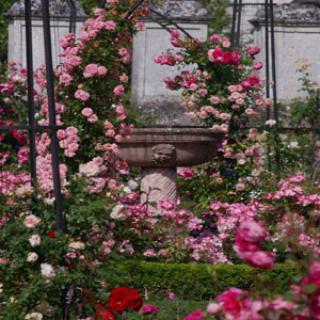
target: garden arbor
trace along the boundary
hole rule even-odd
[[[75,31],[75,23],[77,19],[77,7],[72,0],[55,2],[44,0],[40,2],[34,2],[30,0],[25,0],[24,5],[25,10],[26,38],[26,58],[28,74],[28,123],[12,126],[1,126],[0,130],[8,130],[12,129],[27,130],[29,134],[30,148],[30,170],[34,187],[36,187],[36,159],[35,136],[36,132],[42,131],[46,131],[50,133],[52,141],[51,145],[52,165],[54,185],[54,192],[56,215],[56,220],[58,229],[65,229],[66,223],[63,214],[63,201],[61,191],[61,185],[59,169],[59,147],[56,132],[61,128],[57,124],[56,119],[54,85],[52,51],[50,27],[50,5],[57,6],[62,5],[69,8],[70,18],[70,31]],[[48,102],[49,108],[49,124],[45,126],[38,125],[35,121],[35,117],[34,100],[32,88],[34,87],[33,78],[33,69],[34,61],[32,37],[32,6],[37,3],[37,10],[41,14],[43,22],[42,26],[43,30],[45,51]],[[273,0],[266,0],[262,5],[264,9],[265,39],[264,44],[265,48],[266,82],[266,97],[273,97],[273,108],[268,109],[268,113],[267,118],[273,118],[277,121],[279,117],[279,113],[277,107],[277,78],[275,60],[276,55],[274,21],[274,5]],[[244,4],[241,0],[235,0],[232,4],[232,15],[230,35],[232,47],[236,48],[240,45],[241,35],[242,11]],[[150,7],[152,23],[156,23],[169,31],[173,26],[177,28],[188,37],[193,36],[181,21],[168,18],[166,14],[154,6]],[[136,2],[123,19],[129,19],[139,7],[147,1],[140,0]],[[169,0],[164,2],[169,9],[177,5],[177,1],[173,0]],[[139,96],[139,89],[133,87],[134,100]],[[186,8],[194,0],[185,0]],[[104,7],[105,2],[101,0],[101,7]],[[146,98],[145,103],[150,102]]]

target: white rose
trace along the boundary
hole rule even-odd
[[[70,243],[69,246],[71,248],[77,250],[83,250],[85,248],[85,244],[82,242],[78,241],[74,241]]]
[[[288,145],[288,148],[293,149],[295,149],[299,147],[299,145],[297,141],[293,141],[289,143],[291,144]]]
[[[112,210],[110,217],[115,220],[122,221],[126,219],[125,210],[125,206],[120,204],[118,205],[116,205]]]
[[[53,198],[46,198],[45,197],[44,202],[49,205],[53,205],[55,201],[55,197],[51,197]]]
[[[41,241],[41,237],[37,234],[33,235],[29,238],[29,241],[32,247],[35,247],[40,245]]]
[[[131,180],[128,181],[128,186],[132,191],[136,191],[134,190],[138,189],[139,185],[136,181],[131,179]]]
[[[44,263],[40,265],[41,269],[41,273],[44,277],[49,278],[53,278],[55,275],[55,271],[53,267],[49,264],[48,263]]]
[[[0,283],[0,293],[4,292],[3,291],[3,283]]]
[[[34,313],[28,314],[25,316],[25,320],[41,320],[43,319],[43,315],[42,314],[37,312],[32,312]]]
[[[36,216],[32,214],[31,214],[29,215],[25,218],[25,219],[23,223],[27,228],[33,228],[37,226],[41,221],[41,219]]]
[[[33,252],[29,252],[31,253],[28,253],[27,260],[27,262],[33,263],[33,262],[37,261],[39,257],[37,253]]]

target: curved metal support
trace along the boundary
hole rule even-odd
[[[169,32],[171,32],[171,28],[167,27],[170,26],[174,26],[190,39],[194,39],[194,37],[183,28],[177,24],[177,23],[155,10],[151,8],[149,10],[156,15],[167,22],[168,23],[164,24],[157,20],[150,17],[153,21],[157,23],[162,27]]]

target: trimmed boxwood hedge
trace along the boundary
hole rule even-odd
[[[111,285],[125,285],[147,290],[160,295],[169,288],[178,294],[180,298],[201,300],[211,298],[222,292],[230,287],[236,287],[249,290],[261,296],[274,296],[278,294],[285,293],[293,282],[295,277],[299,276],[299,270],[297,266],[290,264],[278,264],[272,270],[264,271],[250,267],[246,265],[231,265],[225,264],[213,265],[194,263],[181,263],[177,264],[139,261],[126,261],[122,262],[110,263],[106,266],[109,280]]]

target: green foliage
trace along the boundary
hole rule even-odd
[[[170,289],[183,299],[200,300],[213,298],[231,286],[251,291],[252,293],[263,296],[273,296],[284,293],[292,282],[294,277],[300,273],[298,267],[290,264],[278,264],[271,270],[267,271],[263,271],[255,269],[246,265],[231,265],[223,264],[213,265],[193,263],[183,264],[175,264],[159,263],[140,261],[124,261],[124,262],[106,265],[106,275],[109,274],[109,281],[115,285],[126,285],[146,290],[150,293],[157,294],[158,297],[164,294],[167,289]]]
[[[8,27],[8,22],[7,18],[5,14],[9,9],[11,5],[16,1],[13,0],[1,0],[0,3],[0,61],[2,61],[6,59],[7,53],[7,41],[8,33],[7,31]]]

